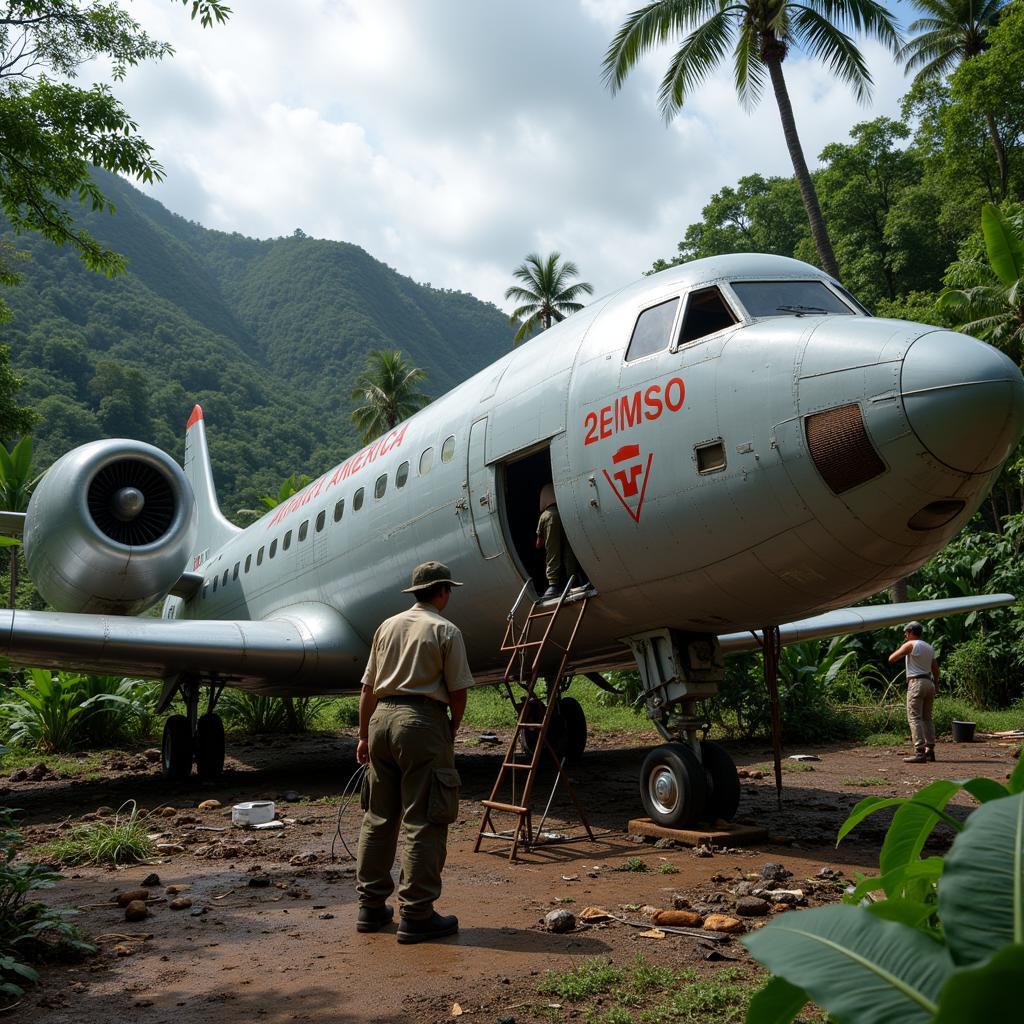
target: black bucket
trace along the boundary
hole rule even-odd
[[[968,743],[973,742],[975,732],[976,722],[954,721],[952,723],[952,738],[955,743]]]

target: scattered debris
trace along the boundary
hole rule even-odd
[[[141,883],[141,886],[148,888],[158,887],[161,885],[161,881],[157,873],[151,873],[145,877]]]
[[[650,929],[639,933],[639,937],[645,938],[660,939],[666,938],[666,932],[663,931],[657,928],[652,928]]]
[[[488,744],[496,744],[500,742],[499,737],[492,732],[484,732],[479,735],[478,742]]]
[[[285,828],[285,822],[282,820],[272,820],[251,826],[254,831],[269,831],[283,829]]]
[[[582,909],[579,915],[579,920],[589,923],[596,923],[611,920],[611,916],[607,911],[600,907],[594,906],[589,906]]]
[[[666,910],[662,909],[656,911],[652,916],[653,922],[658,925],[668,925],[686,927],[700,928],[704,923],[703,917],[694,911],[685,909],[678,909]]]
[[[115,901],[118,907],[126,907],[133,902],[140,902],[144,903],[149,899],[150,895],[147,889],[125,890],[117,894]]]
[[[271,880],[269,876],[263,875],[254,875],[248,879],[248,886],[254,888],[265,888],[271,886]]]
[[[544,926],[549,932],[558,933],[562,933],[570,931],[574,929],[576,925],[576,918],[571,912],[563,909],[550,911],[544,918]]]
[[[180,896],[171,900],[169,904],[169,909],[177,911],[190,908],[192,905],[192,900],[186,896]]]
[[[822,760],[820,756],[809,754],[792,754],[794,755],[789,755],[788,760],[799,762],[819,762]]]
[[[705,930],[731,934],[741,933],[745,931],[745,926],[743,922],[736,918],[725,915],[714,914],[709,916],[704,920],[703,927]]]
[[[752,896],[743,896],[737,900],[736,907],[736,913],[742,917],[753,917],[766,915],[770,909],[770,904],[763,899]]]
[[[125,907],[125,920],[129,922],[134,922],[143,920],[150,916],[150,912],[146,904],[143,900],[135,900],[128,903]]]
[[[222,805],[217,799],[208,799],[203,801],[199,804],[197,809],[201,812],[205,812],[220,809]]]

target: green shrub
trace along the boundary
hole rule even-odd
[[[840,841],[865,818],[877,811],[896,808],[880,853],[879,875],[860,879],[840,905],[821,907],[779,917],[742,940],[754,956],[777,974],[750,1002],[747,1024],[786,1024],[794,1019],[810,998],[846,1024],[899,1020],[953,1024],[974,1019],[1019,1019],[1019,982],[1024,973],[1024,760],[1020,761],[1006,786],[987,778],[932,782],[909,798],[864,797],[839,830]],[[957,833],[947,856],[920,857],[929,835],[940,822]],[[945,811],[950,799],[964,790],[982,805],[962,823]]]
[[[222,694],[218,707],[228,726],[242,732],[258,734],[285,733],[288,725],[285,706],[281,698],[265,696],[250,692],[233,689],[228,689]]]
[[[70,920],[74,912],[51,907],[31,898],[34,893],[54,886],[62,876],[37,862],[15,860],[22,847],[22,836],[14,821],[14,810],[0,807],[0,996],[15,1003],[22,995],[24,984],[37,981],[38,974],[30,964],[48,953],[61,948],[77,952],[93,951]]]
[[[99,821],[75,827],[68,835],[53,841],[47,847],[54,860],[62,864],[73,865],[89,863],[114,865],[138,862],[152,856],[153,848],[145,818],[140,815],[134,801],[129,801],[117,811],[112,821]]]
[[[335,719],[338,725],[344,728],[354,728],[358,726],[359,720],[359,697],[345,697],[337,701],[335,707]]]

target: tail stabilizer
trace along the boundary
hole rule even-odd
[[[219,508],[205,432],[205,424],[201,407],[197,404],[194,408],[186,425],[184,471],[192,487],[196,503],[198,531],[192,569],[196,569],[241,530],[225,518]]]

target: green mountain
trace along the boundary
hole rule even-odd
[[[110,280],[86,271],[74,253],[31,236],[0,235],[24,254],[22,285],[4,292],[14,318],[0,329],[0,340],[10,346],[12,364],[26,382],[19,400],[41,414],[33,435],[40,466],[78,444],[103,436],[129,436],[152,442],[181,459],[185,421],[195,401],[203,405],[221,503],[227,515],[254,505],[260,494],[276,493],[281,480],[294,471],[317,474],[359,447],[348,395],[370,349],[397,348],[429,374],[424,390],[437,397],[508,351],[513,333],[503,312],[469,294],[418,285],[352,244],[295,236],[264,241],[211,230],[181,218],[119,178],[96,171],[102,189],[115,203],[116,215],[90,214],[81,220],[89,232],[127,257],[128,272]]]

